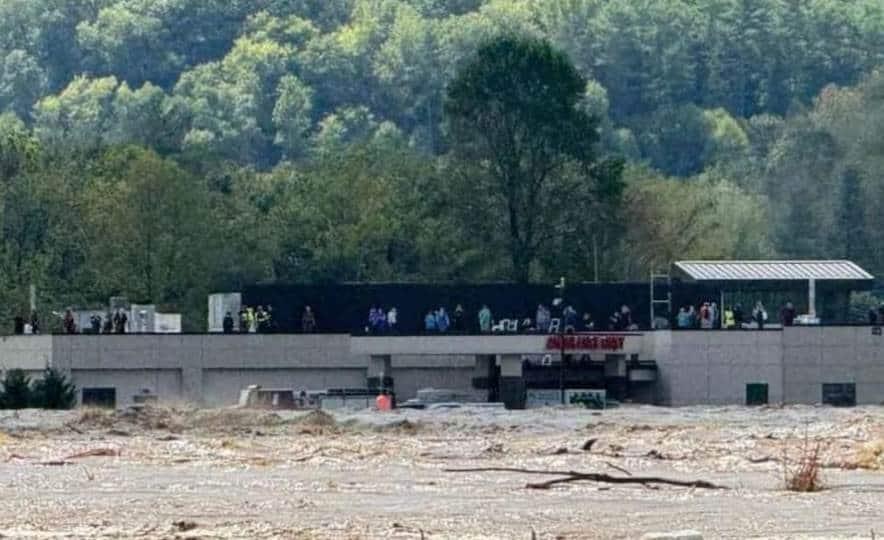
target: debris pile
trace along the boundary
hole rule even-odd
[[[863,444],[857,452],[855,459],[855,464],[857,468],[872,470],[884,470],[884,438]]]
[[[181,408],[147,405],[119,410],[97,409],[84,409],[78,419],[70,424],[70,427],[89,429],[103,428],[125,434],[130,430],[158,431],[162,430],[177,433],[188,431],[199,431],[233,433],[277,426],[286,423],[279,415],[266,411],[229,408],[212,409]]]

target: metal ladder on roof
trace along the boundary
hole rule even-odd
[[[652,329],[656,329],[656,314],[658,311],[658,306],[665,307],[665,313],[667,318],[671,317],[672,309],[672,279],[670,273],[658,273],[652,272],[650,278],[650,324]]]

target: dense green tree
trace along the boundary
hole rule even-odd
[[[565,55],[544,41],[507,36],[492,40],[480,47],[475,59],[462,70],[449,86],[445,110],[449,121],[453,144],[460,159],[481,163],[482,173],[475,184],[485,180],[486,204],[499,206],[498,223],[504,223],[513,279],[523,282],[530,280],[532,268],[544,241],[571,233],[568,206],[589,202],[568,188],[598,183],[602,194],[618,195],[616,167],[599,167],[595,147],[598,140],[597,121],[578,107],[587,84]],[[569,177],[576,177],[577,181],[565,182]]]
[[[851,168],[847,168],[842,174],[839,200],[837,230],[840,237],[836,240],[843,246],[842,258],[861,261],[867,259],[866,252],[868,246],[865,232],[866,226],[862,187],[858,172]]]
[[[378,123],[371,111],[364,107],[344,107],[323,119],[316,134],[314,144],[317,151],[321,154],[330,156],[353,144],[363,144],[373,136],[378,128]]]
[[[275,143],[283,148],[288,159],[302,157],[307,151],[312,123],[311,118],[313,103],[313,91],[294,76],[286,75],[280,81],[278,88],[278,98],[273,110],[273,122],[276,130]]]
[[[0,386],[0,409],[25,409],[31,406],[32,397],[31,393],[30,378],[21,369],[13,369],[5,372],[4,377]]]
[[[89,236],[89,258],[94,261],[91,279],[103,297],[125,292],[132,300],[165,305],[193,306],[192,302],[207,292],[215,261],[211,256],[215,245],[223,240],[212,233],[209,210],[210,204],[207,187],[202,180],[189,174],[172,161],[162,158],[151,151],[133,147],[124,147],[106,152],[99,160],[83,194],[84,204],[88,210],[85,219]]]
[[[0,234],[0,284],[0,315],[7,321],[13,316],[25,313],[29,284],[44,284],[49,264],[54,254],[52,238],[57,224],[58,194],[66,190],[53,185],[51,179],[41,168],[42,157],[39,144],[26,129],[23,123],[13,116],[8,114],[0,117]]]
[[[45,72],[36,59],[23,50],[16,49],[9,52],[0,62],[0,109],[12,112],[22,118],[29,118],[32,105],[44,94],[48,86],[48,80]]]
[[[164,75],[181,67],[175,64],[175,58],[164,58],[168,53],[165,44],[171,41],[168,29],[159,15],[146,10],[133,9],[133,3],[119,3],[102,9],[94,21],[84,21],[77,26],[77,39],[85,54],[84,61],[93,73],[112,74],[122,80],[138,85],[148,81],[161,81]],[[174,64],[169,66],[169,59]]]
[[[684,105],[676,108],[661,108],[632,126],[632,130],[637,134],[642,156],[653,166],[669,174],[680,176],[692,176],[702,171],[709,141],[709,127],[702,109],[693,105]]]
[[[44,370],[42,378],[34,382],[32,390],[32,406],[46,409],[57,410],[72,409],[76,404],[76,388],[67,378],[63,373],[53,367],[49,367]]]
[[[414,134],[418,147],[434,152],[441,137],[438,128],[442,113],[442,96],[444,91],[445,73],[440,69],[441,53],[438,35],[439,28],[435,21],[423,18],[417,11],[403,5],[397,10],[395,20],[390,30],[390,36],[381,46],[374,58],[373,72],[378,81],[383,98],[384,112],[401,127]]]
[[[272,233],[277,235],[278,250],[274,258],[274,273],[281,279],[294,282],[391,280],[416,274],[419,270],[414,237],[423,232],[414,217],[417,209],[407,195],[407,184],[433,173],[426,163],[401,145],[377,139],[349,146],[340,152],[321,155],[315,163],[305,169],[281,168],[272,174],[272,191],[279,190],[281,196],[268,212]]]
[[[33,169],[37,162],[39,150],[39,144],[26,127],[15,115],[7,113],[0,115],[0,185],[4,185],[20,174]]]
[[[621,266],[620,276],[636,279],[646,279],[649,271],[666,268],[676,259],[753,259],[768,258],[776,252],[768,240],[766,230],[768,220],[762,201],[756,196],[746,193],[725,178],[714,172],[682,182],[675,182],[646,169],[632,168],[626,174],[628,186],[624,196],[625,212],[630,217],[632,224],[626,232],[626,237],[616,263]]]
[[[707,142],[704,154],[704,166],[726,163],[730,161],[738,161],[746,157],[750,147],[749,138],[742,126],[723,108],[705,111],[703,115],[706,124]]]
[[[264,166],[270,165],[275,157],[272,153],[274,136],[273,115],[276,102],[276,90],[282,78],[288,71],[293,52],[291,47],[272,41],[240,38],[222,61],[203,65],[183,75],[175,88],[175,94],[181,97],[191,117],[191,126],[184,138],[184,149],[210,157],[219,157],[241,163],[254,163]]]
[[[57,96],[50,96],[40,101],[34,110],[35,133],[46,148],[57,149],[71,148],[81,150],[95,149],[103,145],[106,134],[114,128],[113,103],[118,85],[117,79],[113,77],[94,79],[79,76]]]

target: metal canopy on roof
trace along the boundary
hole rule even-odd
[[[675,266],[693,280],[700,281],[806,281],[810,280],[827,281],[857,281],[874,280],[873,276],[851,261],[840,260],[808,261],[793,260],[789,261],[676,261]]]

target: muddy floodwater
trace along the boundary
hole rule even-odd
[[[0,411],[0,538],[282,538],[513,539],[640,538],[644,533],[691,529],[713,538],[884,538],[884,407],[841,409],[814,407],[759,408],[660,408],[628,406],[601,412],[572,409],[517,411],[470,409],[392,412],[279,413],[233,410],[147,409],[140,412],[72,411],[68,412]],[[709,482],[728,488],[719,490],[653,484],[563,483],[543,490],[525,486],[563,476],[514,472],[447,472],[467,468],[511,468],[544,471],[603,473],[616,477],[646,477]],[[807,450],[818,447],[823,491],[797,494],[784,489],[784,475]]]

